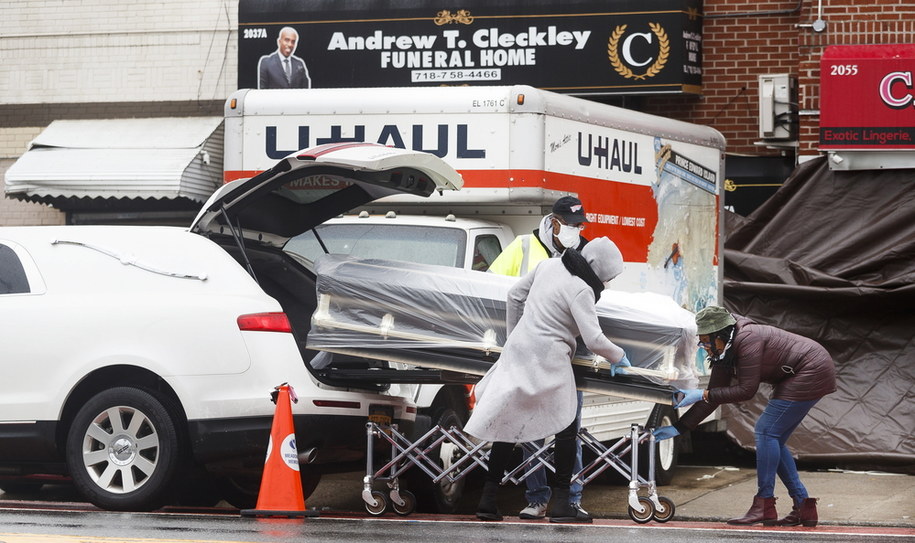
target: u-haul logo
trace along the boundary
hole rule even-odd
[[[639,163],[639,145],[637,141],[596,134],[578,132],[578,163],[582,166],[622,172],[638,175],[642,174],[642,167]]]
[[[373,142],[394,147],[430,153],[440,158],[448,156],[460,159],[486,159],[486,150],[482,142],[470,141],[468,124],[440,124],[431,126],[419,124],[415,124],[405,127],[394,124],[383,125],[380,129],[370,128],[361,124],[348,125],[336,124],[325,127],[315,127],[308,125],[299,125],[293,129],[271,125],[265,127],[264,151],[267,157],[274,160],[279,160],[299,150],[330,143],[355,142]],[[279,149],[278,140],[281,129],[283,141],[292,141],[297,137],[297,149]],[[288,134],[289,130],[295,130],[295,134]]]

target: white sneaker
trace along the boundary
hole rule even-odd
[[[580,503],[572,503],[571,506],[579,512],[579,516],[591,517],[589,513],[585,510],[582,507]]]
[[[528,506],[519,513],[519,519],[541,519],[546,517],[547,504],[543,503],[529,503]]]

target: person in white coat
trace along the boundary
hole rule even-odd
[[[551,213],[541,219],[539,228],[530,233],[517,236],[489,266],[488,272],[518,277],[534,270],[540,262],[549,258],[557,258],[568,248],[574,248],[580,252],[587,243],[587,239],[581,235],[588,221],[582,202],[574,196],[563,196],[554,203]],[[545,468],[538,466],[536,470],[530,472],[524,480],[527,505],[517,516],[522,519],[541,519],[545,517],[551,493]],[[581,506],[583,486],[574,480],[570,488],[570,502],[577,508],[587,513]],[[576,453],[573,469],[576,473],[582,469],[582,442],[576,438]],[[580,424],[583,399],[582,391],[577,392],[578,407],[576,417]],[[526,447],[522,449],[522,460],[527,462],[532,453]],[[543,439],[529,443],[531,447],[541,448],[544,444]]]
[[[515,443],[528,442],[554,435],[555,485],[548,514],[551,522],[592,522],[592,517],[570,505],[569,494],[578,428],[576,387],[571,362],[576,350],[576,337],[580,335],[587,348],[617,365],[628,365],[625,352],[606,337],[600,327],[595,305],[607,283],[623,271],[623,258],[617,246],[608,238],[602,237],[589,242],[580,253],[573,249],[566,250],[561,258],[545,260],[532,272],[522,277],[509,291],[506,309],[507,339],[499,359],[475,387],[476,405],[465,427],[466,432],[479,439],[493,442],[482,496],[476,515],[482,520],[502,520],[497,505],[498,488]]]

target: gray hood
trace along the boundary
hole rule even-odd
[[[622,254],[616,245],[608,237],[600,237],[587,243],[581,252],[582,255],[590,265],[600,281],[605,282],[613,279],[623,271],[624,265]]]

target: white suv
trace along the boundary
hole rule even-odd
[[[461,177],[444,162],[428,154],[367,144],[340,144],[317,147],[286,158],[264,174],[220,187],[189,228],[82,226],[0,228],[0,327],[4,337],[0,384],[0,474],[68,474],[83,495],[99,507],[116,510],[150,510],[193,490],[218,488],[219,495],[239,507],[253,506],[274,410],[269,394],[277,386],[288,381],[301,399],[293,408],[299,453],[302,464],[306,496],[313,490],[322,471],[352,467],[352,462],[365,460],[367,419],[392,421],[410,430],[417,408],[383,377],[385,363],[358,359],[339,362],[340,374],[316,373],[307,363],[316,354],[303,348],[315,304],[314,275],[296,256],[282,250],[285,241],[334,216],[389,194],[406,193],[427,196],[434,191],[460,188]],[[20,487],[23,481],[6,479],[0,488]],[[212,485],[198,484],[203,471]]]

